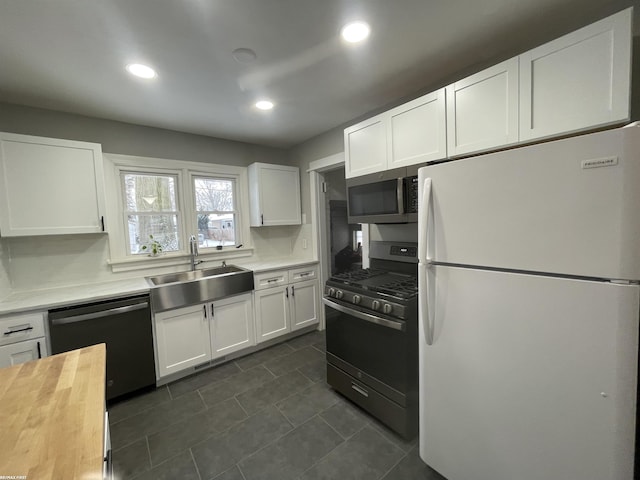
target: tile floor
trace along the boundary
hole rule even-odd
[[[313,332],[165,386],[109,407],[115,475],[117,479],[158,480],[286,480],[290,479],[445,480],[419,460],[416,441],[405,442],[330,388],[325,382],[324,337],[323,332]]]

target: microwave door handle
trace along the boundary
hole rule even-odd
[[[405,213],[404,202],[404,178],[398,178],[397,181],[397,186],[396,190],[397,196],[398,212],[399,214],[403,214]]]

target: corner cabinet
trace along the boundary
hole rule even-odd
[[[440,89],[348,128],[344,130],[345,153],[345,177],[349,178],[383,171],[394,168],[413,165],[446,158],[446,132],[445,89]]]
[[[104,232],[105,197],[101,146],[97,144],[6,133],[0,133],[0,233],[3,237],[95,233]]]
[[[254,163],[248,167],[248,174],[250,205],[250,226],[254,227],[286,225],[301,225],[301,211],[300,188],[299,168],[274,164]]]
[[[630,8],[520,55],[520,138],[525,141],[585,130],[624,122],[630,119],[630,94],[632,25],[632,9]]]
[[[256,273],[254,277],[255,290],[254,294],[255,302],[256,342],[260,343],[315,324],[319,323],[319,288],[316,266],[307,266],[291,269]]]

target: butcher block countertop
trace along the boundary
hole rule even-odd
[[[0,478],[24,478],[28,480],[102,479],[104,430],[106,350],[103,343],[6,368],[0,369]]]

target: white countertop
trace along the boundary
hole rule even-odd
[[[38,290],[14,292],[0,301],[0,315],[37,310],[43,310],[80,303],[98,301],[115,297],[134,295],[149,292],[150,286],[144,277],[132,278],[114,281],[53,288]],[[243,263],[237,262],[239,266],[258,272],[319,263],[314,260],[287,259],[269,259],[262,261]]]

